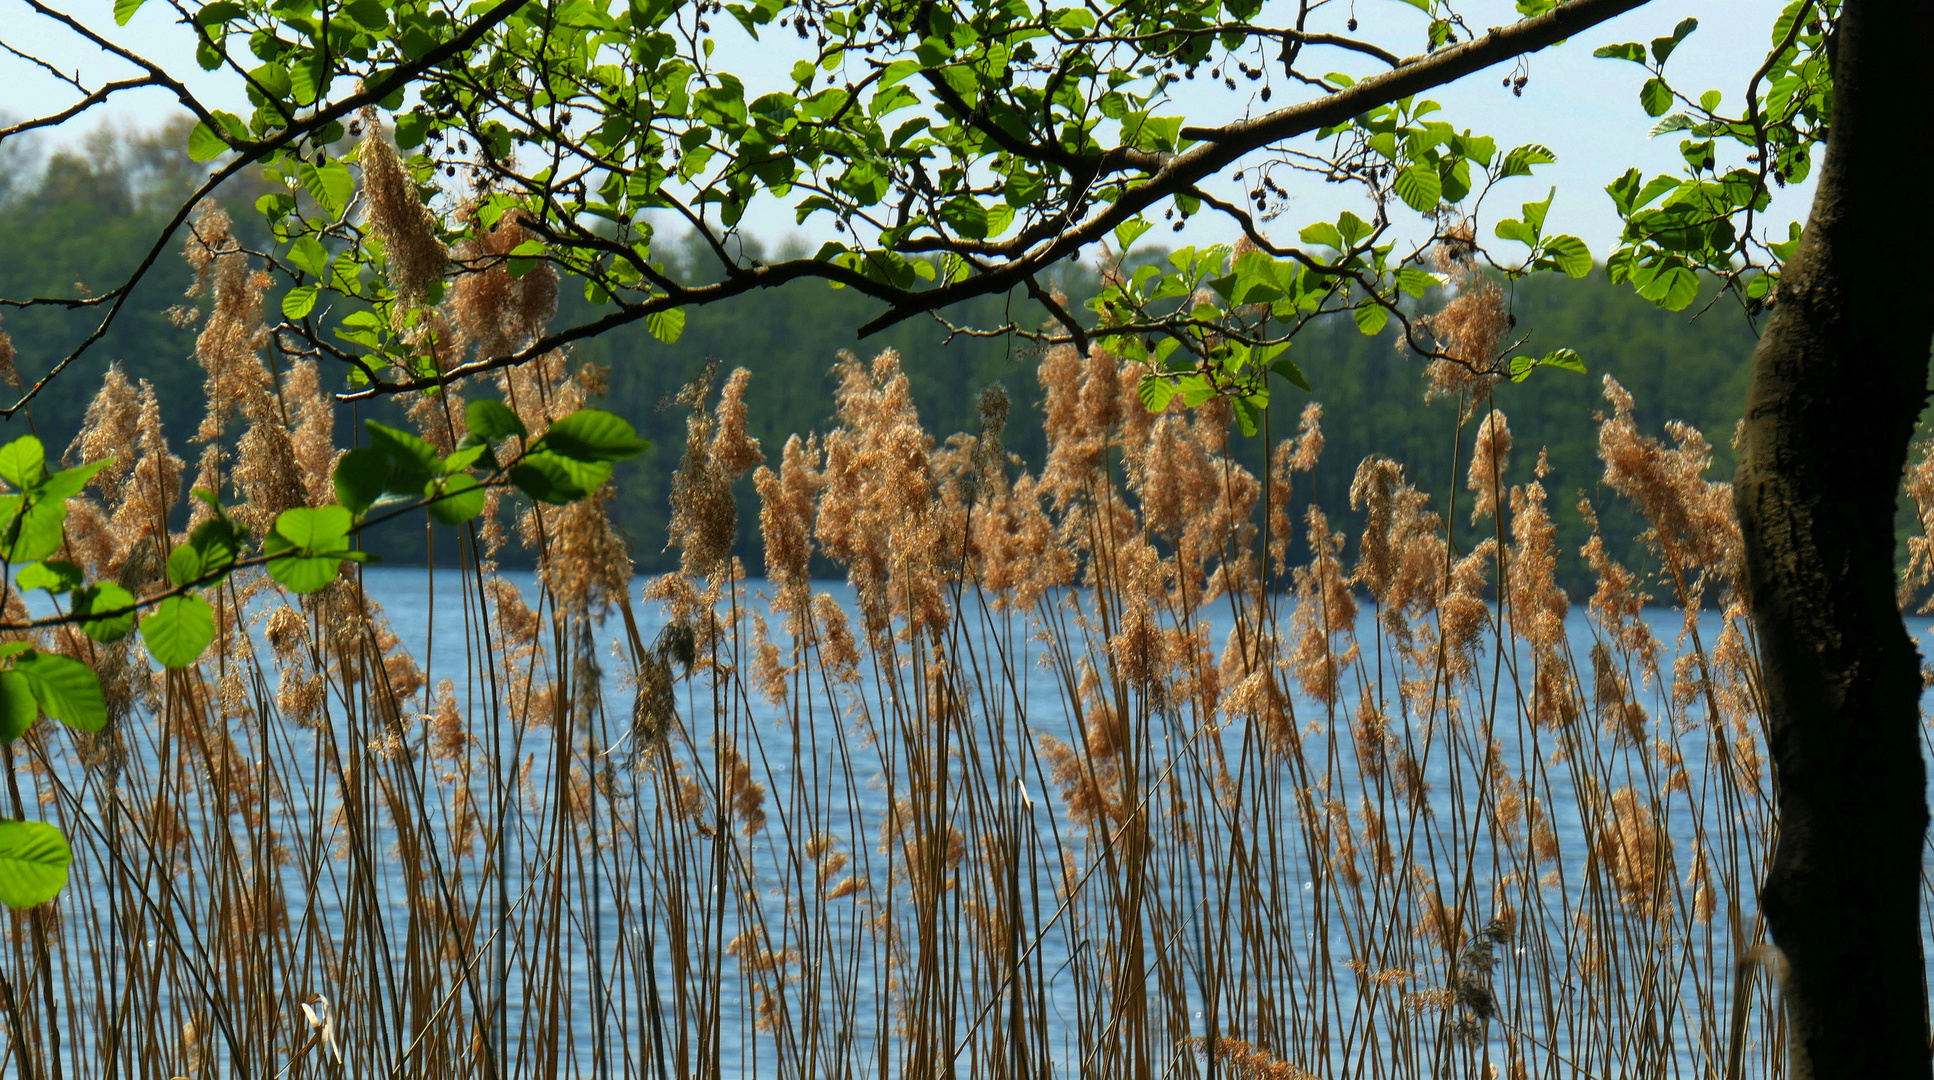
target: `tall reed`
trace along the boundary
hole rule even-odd
[[[248,572],[222,586],[218,645],[197,668],[160,672],[133,639],[107,648],[66,633],[42,644],[89,658],[109,689],[114,721],[96,737],[41,725],[12,750],[13,808],[59,822],[76,847],[73,883],[57,903],[13,916],[0,968],[6,1069],[28,1078],[336,1075],[299,1003],[325,995],[349,1076],[1737,1077],[1785,1075],[1778,990],[1753,896],[1776,830],[1735,521],[1698,431],[1640,432],[1627,394],[1608,378],[1598,425],[1605,491],[1644,516],[1649,567],[1619,566],[1597,533],[1581,552],[1557,550],[1542,464],[1513,484],[1509,425],[1476,378],[1457,382],[1464,489],[1425,494],[1388,458],[1357,463],[1349,501],[1366,526],[1348,537],[1294,488],[1323,463],[1320,408],[1256,461],[1240,460],[1219,404],[1149,415],[1138,403],[1139,365],[1058,347],[1040,361],[1048,456],[1034,472],[1002,450],[1006,391],[985,394],[980,431],[939,440],[923,428],[896,356],[839,360],[836,425],[787,442],[774,461],[747,432],[745,371],[693,384],[670,537],[682,569],[639,587],[599,499],[567,507],[498,504],[458,537],[458,564],[421,577],[423,624],[406,643],[385,614],[371,570],[301,599]],[[264,280],[213,214],[190,247],[211,300],[198,353],[211,387],[195,486],[225,494],[258,533],[282,508],[327,500],[333,411],[311,359],[284,355],[261,319]],[[152,389],[113,372],[71,453],[123,455],[70,509],[69,558],[136,591],[158,586],[187,467],[161,429]],[[557,283],[490,261],[523,239],[509,217],[438,307],[412,316],[451,350],[515,347],[542,329]],[[462,435],[462,394],[499,392],[535,434],[600,390],[601,374],[557,355],[410,405],[422,437],[446,448]],[[737,487],[757,490],[767,576],[755,581],[731,557]],[[1599,586],[1580,612],[1554,582],[1559,559],[1587,559]],[[537,560],[529,582],[497,568],[512,542]],[[843,568],[844,585],[813,580],[815,557]]]

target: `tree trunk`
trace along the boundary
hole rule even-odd
[[[1919,710],[1921,671],[1894,595],[1896,498],[1916,421],[1924,402],[1934,303],[1920,268],[1934,247],[1934,217],[1923,205],[1934,168],[1934,132],[1917,110],[1934,98],[1934,5],[1913,0],[1845,0],[1834,48],[1835,99],[1828,143],[1808,230],[1780,285],[1777,305],[1755,353],[1735,494],[1768,701],[1768,731],[1781,831],[1760,904],[1788,966],[1785,990],[1795,1071],[1798,1078],[1929,1078],[1930,1062],[1919,907],[1926,806]]]

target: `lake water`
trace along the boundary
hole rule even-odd
[[[746,882],[759,897],[719,927],[719,940],[731,940],[751,910],[772,926],[785,926],[789,913],[781,892],[798,867],[784,837],[801,833],[802,784],[842,805],[808,812],[836,821],[854,872],[881,883],[889,877],[878,842],[888,818],[892,785],[864,767],[844,781],[829,780],[827,769],[856,755],[854,707],[865,702],[884,721],[883,689],[871,674],[846,693],[844,709],[818,704],[819,720],[795,730],[785,714],[750,693],[732,697],[723,715],[714,709],[715,696],[694,679],[680,687],[680,714],[699,751],[713,751],[711,732],[730,732],[766,789],[767,828],[744,845]],[[651,871],[665,855],[651,849],[653,831],[637,826],[627,839],[603,838],[616,869],[586,882],[567,906],[579,952],[564,975],[570,1007],[570,1055],[584,1075],[625,1075],[642,1072],[643,1045],[651,1023],[642,1019],[646,1006],[662,1007],[676,994],[662,926],[638,918],[665,902]],[[561,791],[551,729],[504,724],[473,678],[477,654],[461,614],[470,583],[460,572],[372,566],[365,570],[365,587],[431,680],[454,679],[459,699],[471,703],[472,729],[487,747],[494,741],[507,772],[473,781],[484,791],[508,791],[521,762],[527,792]],[[1032,817],[1043,850],[1087,861],[1101,857],[1096,832],[1082,833],[1058,815],[1062,801],[1034,749],[1041,734],[1071,742],[1065,681],[1040,662],[1046,646],[1017,623],[982,627],[979,656],[990,656],[987,638],[1000,634],[1011,661],[994,680],[1003,688],[980,703],[1003,714],[985,724],[1014,743],[1005,753],[1012,795],[989,796]],[[633,692],[618,642],[621,625],[615,616],[599,630],[594,654],[601,660],[603,712],[581,735],[618,785],[639,797],[613,806],[601,827],[624,828],[626,813],[640,826],[655,810],[647,786],[622,766],[634,750],[628,722]],[[1083,1071],[1077,1048],[1094,1013],[1091,991],[1068,973],[1085,942],[1069,929],[1076,917],[1057,923],[1035,914],[1027,921],[1040,937],[1036,954],[1041,1002],[1055,1019],[1046,1050],[1058,1075]],[[292,730],[272,736],[270,750],[284,776],[313,778],[313,786],[290,797],[303,813],[278,812],[273,825],[289,838],[309,837],[325,848],[340,836],[313,837],[317,821],[329,832],[343,827],[330,816],[340,808],[317,753],[350,754],[357,732],[339,732],[331,745],[309,732]],[[518,799],[517,826],[505,841],[502,894],[491,900],[492,882],[472,872],[457,873],[458,891],[486,897],[485,908],[507,903],[519,919],[532,899],[524,883],[545,878],[555,851],[543,832],[557,822],[547,811]],[[729,967],[720,988],[718,1067],[726,1075],[767,1075],[774,1037],[754,1030],[757,999]],[[486,981],[502,979],[507,990],[499,1045],[515,1059],[524,1041],[538,1038],[544,1018],[525,1015],[521,1004],[532,991],[532,971],[520,967],[514,946],[495,946],[476,968]],[[348,949],[343,898],[351,889],[326,862],[311,885],[284,887],[292,917],[312,913],[322,955]],[[1171,927],[1173,948],[1195,948],[1214,930],[1204,898],[1221,885],[1225,871],[1216,849],[1230,841],[1207,812],[1198,821],[1205,849],[1194,877],[1176,884],[1192,898],[1193,921]],[[1456,799],[1485,764],[1452,751],[1422,755],[1431,818],[1444,830],[1479,809]],[[1585,830],[1571,771],[1548,768],[1544,795],[1573,883],[1594,839]],[[844,989],[854,1021],[846,1032],[848,1063],[872,1060],[884,1038],[879,1020],[885,1013],[879,989],[862,976]],[[1341,763],[1339,777],[1360,783],[1349,741],[1347,708],[1336,726],[1313,701],[1297,701],[1299,724],[1313,753]],[[1317,882],[1296,879],[1275,913],[1286,929],[1280,936],[1309,951],[1304,964],[1321,962],[1310,906]],[[1547,761],[1557,749],[1549,733],[1507,722],[1491,732],[1505,761]],[[399,1033],[363,1040],[351,993],[336,992],[353,1062],[375,1067],[390,1059]],[[1668,800],[1664,826],[1677,851],[1682,876],[1707,792]],[[373,884],[378,906],[392,927],[408,926],[410,913],[401,865],[389,864]],[[1346,927],[1328,924],[1340,992],[1333,1004],[1340,1017],[1350,1014],[1354,981],[1343,968],[1354,947]],[[1199,734],[1164,718],[1151,736],[1167,761],[1200,753]],[[59,902],[68,907],[127,903],[87,883],[100,880],[100,867],[76,867],[77,887]],[[1661,665],[1668,674],[1681,623],[1678,613],[1661,609],[1646,614],[1668,653]],[[1593,630],[1576,609],[1567,624],[1580,665],[1587,668]],[[79,806],[98,814],[101,803],[78,765],[59,770],[80,794]],[[1230,761],[1245,759],[1244,724],[1230,724],[1214,734]],[[1536,993],[1510,972],[1519,950],[1505,953],[1500,976],[1500,998]],[[1063,900],[1049,872],[1030,901],[1037,913],[1056,913]],[[1698,974],[1690,966],[1681,972],[1674,1007],[1729,988],[1683,985]],[[1203,613],[1218,652],[1234,621],[1226,606]],[[1677,737],[1688,763],[1697,762],[1706,750],[1704,727],[1694,726]],[[293,978],[322,979],[329,966],[315,958],[284,958]],[[221,956],[222,942],[204,926],[190,951],[203,964]],[[1508,859],[1486,840],[1466,853],[1475,867],[1502,866]],[[664,623],[651,604],[638,604],[640,635],[650,643]],[[817,584],[854,614],[853,594],[843,582]],[[533,606],[540,600],[532,574],[508,574]],[[1644,753],[1626,753],[1619,767],[1641,784]],[[400,941],[383,945],[396,975],[406,966]],[[379,850],[393,851],[399,839],[387,825],[373,836]],[[1376,641],[1373,615],[1366,607],[1358,626],[1361,640]],[[1909,622],[1918,642],[1927,642],[1934,620],[1918,619]],[[1700,622],[1707,645],[1717,636],[1718,616],[1708,613]],[[99,858],[99,848],[77,841],[77,860]],[[950,1017],[956,1039],[976,1018]],[[69,1044],[81,1075],[88,1046]],[[1199,1022],[1204,999],[1192,990],[1188,998]],[[1479,892],[1494,888],[1491,872],[1479,872]],[[1569,911],[1579,897],[1561,897],[1559,907]],[[623,957],[652,954],[649,966]],[[775,641],[787,645],[774,619]],[[1740,898],[1750,920],[1751,897]],[[1505,1053],[1500,1035],[1493,1052]]]

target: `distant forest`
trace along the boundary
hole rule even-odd
[[[713,361],[752,370],[751,424],[775,462],[788,434],[827,428],[833,407],[829,369],[842,349],[869,357],[888,347],[899,351],[926,424],[938,438],[975,427],[974,397],[989,382],[1003,382],[1015,402],[1006,445],[1034,467],[1041,459],[1035,352],[1020,341],[973,339],[943,344],[945,330],[933,321],[910,321],[861,342],[854,332],[878,307],[862,295],[802,281],[786,288],[692,311],[682,338],[668,347],[635,325],[575,346],[577,357],[611,369],[606,407],[627,417],[657,445],[653,453],[620,469],[617,517],[641,571],[666,570],[674,560],[663,551],[670,476],[683,444],[683,413],[659,404]],[[1585,527],[1574,506],[1581,491],[1602,506],[1608,541],[1637,534],[1637,521],[1600,488],[1594,412],[1604,406],[1599,377],[1612,374],[1634,394],[1643,428],[1657,435],[1668,418],[1703,429],[1714,445],[1714,476],[1731,474],[1731,436],[1743,402],[1754,332],[1735,303],[1697,304],[1687,313],[1662,312],[1596,273],[1582,282],[1546,276],[1515,284],[1511,302],[1526,352],[1569,346],[1583,357],[1589,376],[1548,369],[1496,391],[1516,438],[1508,481],[1529,481],[1541,446],[1549,452],[1547,489],[1568,550],[1562,578],[1576,596],[1590,589],[1588,574],[1576,553]],[[12,257],[0,262],[0,296],[72,295],[77,288],[110,288],[137,262],[197,174],[179,130],[100,131],[84,146],[37,156],[11,141],[0,156],[0,229]],[[1310,395],[1324,404],[1327,445],[1321,469],[1297,500],[1316,499],[1347,528],[1347,491],[1357,462],[1373,452],[1396,458],[1441,507],[1462,476],[1451,474],[1458,410],[1450,403],[1425,404],[1421,361],[1396,349],[1394,331],[1367,339],[1347,320],[1335,320],[1298,338],[1292,353],[1314,387],[1313,396],[1277,381],[1272,423],[1278,436],[1289,434]],[[30,427],[58,454],[76,429],[90,392],[110,361],[157,385],[176,452],[193,461],[188,439],[203,407],[202,373],[192,358],[194,331],[168,319],[191,279],[176,247],[162,257],[110,332],[4,431],[4,439]],[[92,328],[99,311],[9,310],[1,314],[26,378],[37,376]],[[1044,313],[1017,297],[985,301],[948,314],[956,323],[1038,322]],[[369,539],[393,563],[422,560],[424,532],[415,526]],[[741,493],[740,553],[750,573],[760,570],[755,503],[748,482]],[[239,226],[249,227],[255,191],[243,187],[226,196]],[[1491,530],[1459,512],[1453,525],[1460,550]],[[1078,301],[1092,286],[1091,272],[1072,266],[1062,287]],[[1264,448],[1258,436],[1239,451],[1259,469]],[[1628,562],[1645,563],[1633,540],[1621,540]],[[566,288],[564,319],[585,305]],[[339,437],[351,438],[354,420],[346,416]],[[1465,431],[1459,462],[1467,458],[1472,431]]]

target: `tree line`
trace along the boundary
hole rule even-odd
[[[833,409],[831,367],[843,349],[867,358],[888,347],[899,351],[927,426],[937,432],[972,431],[978,391],[1000,381],[1014,402],[1004,444],[1032,468],[1041,464],[1039,348],[1013,338],[954,338],[938,320],[909,319],[861,341],[853,334],[874,302],[855,291],[806,280],[688,310],[682,335],[667,345],[635,322],[573,346],[579,356],[610,368],[605,407],[631,420],[656,449],[619,467],[615,512],[640,570],[661,571],[677,562],[664,548],[671,472],[683,441],[684,413],[670,399],[709,365],[751,368],[750,425],[775,460],[787,436],[826,428]],[[1727,475],[1755,331],[1736,306],[1723,300],[1694,317],[1662,310],[1596,270],[1583,280],[1543,274],[1510,285],[1513,333],[1532,354],[1561,345],[1577,350],[1588,372],[1540,371],[1525,382],[1500,384],[1494,402],[1508,414],[1517,445],[1506,482],[1528,480],[1543,448],[1562,540],[1574,555],[1586,532],[1574,504],[1581,492],[1601,503],[1609,539],[1637,535],[1615,501],[1596,499],[1599,468],[1590,416],[1603,405],[1601,376],[1611,375],[1635,395],[1642,424],[1656,433],[1668,419],[1698,426],[1714,444],[1714,475]],[[104,127],[78,145],[55,149],[39,160],[16,151],[0,164],[0,232],[23,257],[0,263],[0,296],[46,295],[123,277],[198,174],[180,130],[130,131]],[[1444,509],[1468,459],[1475,423],[1466,423],[1460,450],[1458,402],[1425,402],[1424,361],[1400,348],[1394,323],[1367,337],[1351,323],[1330,320],[1299,335],[1292,353],[1312,386],[1308,394],[1278,379],[1272,422],[1278,437],[1289,435],[1304,401],[1315,399],[1327,410],[1325,461],[1296,499],[1319,501],[1340,527],[1354,526],[1347,495],[1356,463],[1373,452],[1396,458]],[[199,412],[203,374],[192,358],[195,327],[179,317],[192,274],[178,259],[166,258],[144,280],[101,344],[82,357],[68,386],[95,386],[110,362],[155,383],[172,437],[185,444]],[[4,315],[22,377],[31,381],[88,329],[93,315],[39,307]],[[52,448],[63,447],[79,425],[86,395],[65,391],[38,398],[7,427],[31,427]],[[955,324],[1044,323],[1047,310],[1018,292],[973,300],[946,313]],[[424,557],[422,530],[398,523],[380,538],[386,559],[411,563]],[[764,558],[752,528],[756,506],[749,486],[741,492],[740,559],[756,575]],[[1066,263],[1057,283],[1077,307],[1099,287],[1091,266]],[[1560,565],[1561,582],[1577,596],[1590,590],[1590,571],[1574,556]],[[707,274],[709,255],[690,242],[673,254],[690,278]],[[265,187],[246,175],[233,180],[225,200],[245,207]],[[1260,473],[1263,437],[1236,433],[1239,452]],[[572,320],[590,315],[583,296],[567,287],[561,301]],[[364,416],[394,420],[392,402],[363,402]],[[1643,566],[1645,553],[1628,539],[1622,557]],[[771,243],[776,255],[800,241],[781,238]],[[1136,258],[1160,258],[1162,249],[1143,249]]]

